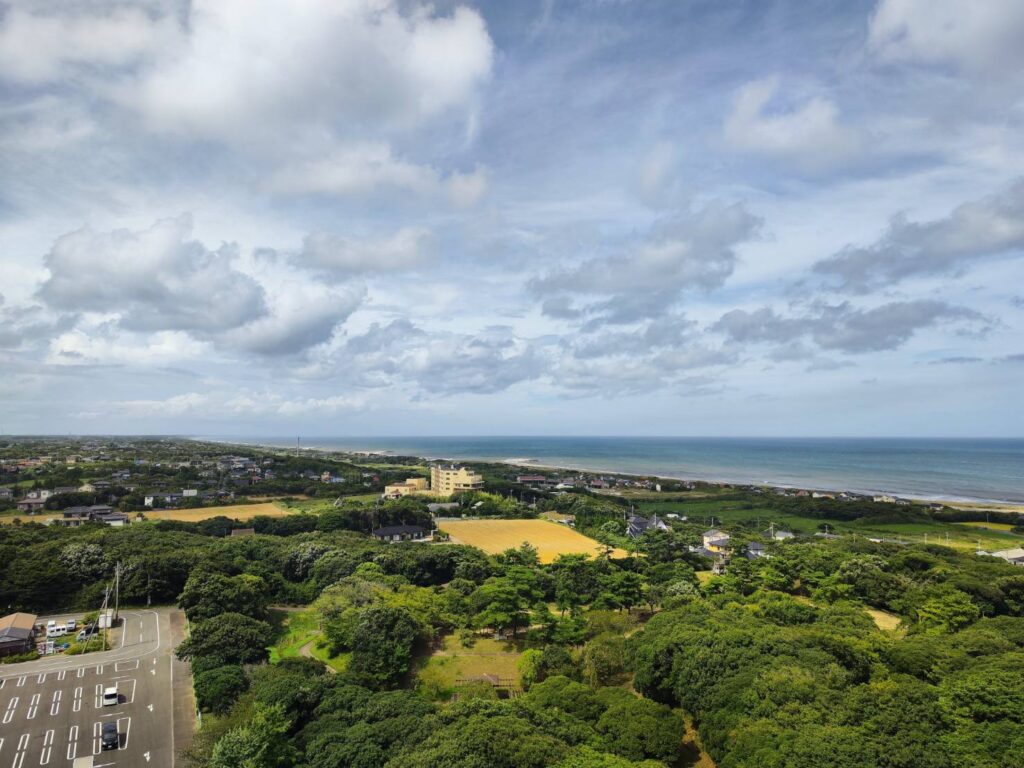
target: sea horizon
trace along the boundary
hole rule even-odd
[[[1024,504],[1024,438],[782,437],[461,436],[347,437],[300,436],[302,449],[412,456],[434,460],[479,461],[582,471],[642,475],[681,480],[801,488],[820,491],[894,495],[913,499],[976,503]],[[194,439],[282,448],[296,447],[296,437],[206,435]]]

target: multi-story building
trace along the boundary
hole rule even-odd
[[[482,476],[463,467],[436,465],[431,467],[431,489],[436,496],[445,496],[466,491],[482,490],[484,486],[484,480]]]
[[[384,496],[390,498],[395,498],[420,493],[425,493],[428,489],[428,483],[426,478],[416,477],[397,483],[386,485],[384,491]]]

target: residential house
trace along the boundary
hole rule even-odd
[[[720,530],[712,528],[702,534],[703,548],[717,554],[724,554],[728,553],[731,540],[728,534]]]
[[[763,534],[766,536],[776,541],[782,541],[796,538],[792,532],[784,530],[776,530],[773,528]]]
[[[36,616],[31,614],[18,612],[0,618],[0,656],[26,653],[34,650]]]
[[[66,494],[77,493],[79,489],[75,486],[62,486],[54,488],[53,493],[55,495],[62,494]]]
[[[0,500],[12,500],[14,495],[13,491],[10,487],[0,487]]]
[[[371,532],[372,536],[380,541],[392,543],[396,542],[405,541],[421,540],[427,537],[428,532],[422,526],[414,525],[394,525],[376,529]]]
[[[1003,559],[1012,564],[1024,566],[1024,548],[1018,547],[1019,548],[1014,548],[996,551],[990,553],[993,557],[997,557]]]
[[[767,552],[766,547],[762,544],[758,542],[749,542],[746,547],[745,556],[751,560],[770,557]]]
[[[638,538],[644,533],[649,530],[661,530],[666,531],[671,529],[662,519],[655,515],[650,518],[646,518],[636,515],[632,515],[627,518],[627,535],[632,538]]]
[[[57,525],[68,527],[77,527],[89,522],[98,522],[115,527],[121,527],[130,523],[128,515],[114,511],[109,505],[94,505],[89,507],[84,506],[74,507],[63,510],[61,518],[54,521]]]
[[[421,477],[414,477],[398,483],[386,485],[383,494],[384,498],[396,498],[425,492],[429,490],[428,479]]]
[[[45,508],[45,499],[27,497],[17,502],[17,509],[22,512],[26,512],[32,514],[41,511]]]

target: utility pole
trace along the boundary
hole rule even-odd
[[[113,617],[111,623],[112,625],[117,623],[119,616],[118,617],[119,603],[119,585],[121,569],[121,564],[119,561],[115,566],[115,583],[114,592],[115,596],[114,611]]]

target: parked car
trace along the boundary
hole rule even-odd
[[[66,632],[74,632],[77,627],[77,623],[75,619],[71,619],[66,621]]]
[[[119,748],[119,734],[116,722],[105,722],[102,727],[102,750],[110,750]]]
[[[103,692],[102,703],[103,706],[113,706],[118,704],[119,702],[118,692],[116,686],[106,687]]]

